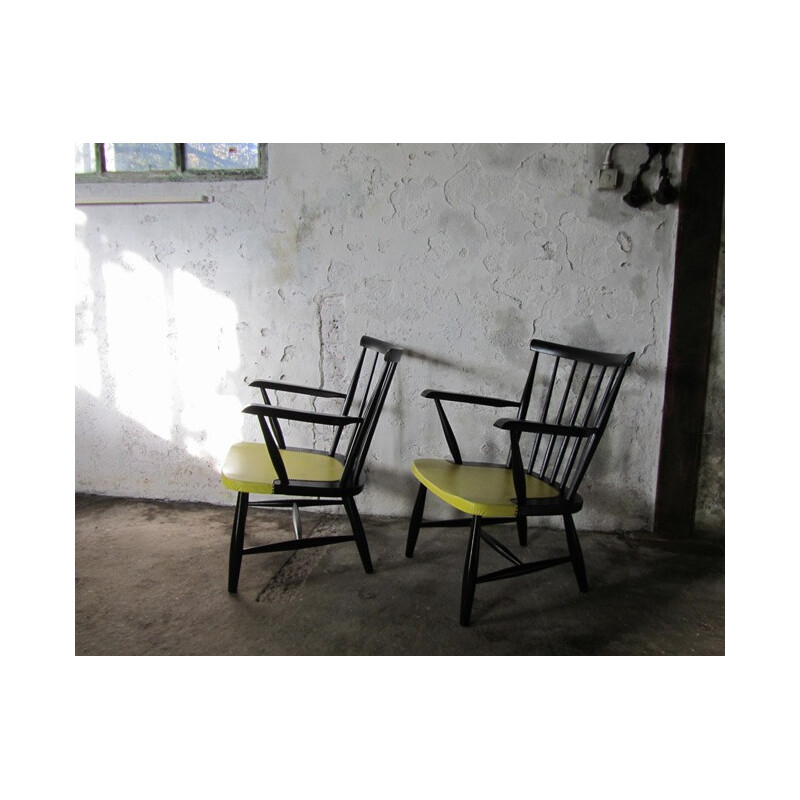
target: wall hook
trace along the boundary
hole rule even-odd
[[[662,164],[660,172],[660,181],[659,186],[654,196],[655,201],[662,205],[666,205],[670,204],[676,200],[678,195],[678,191],[672,184],[670,180],[669,173],[666,163],[667,157],[671,150],[671,144],[665,144],[661,146],[661,156]]]
[[[631,188],[627,194],[623,196],[623,201],[630,206],[634,208],[639,208],[649,202],[652,198],[650,193],[643,184],[642,179],[643,174],[650,169],[652,160],[660,151],[662,145],[654,144],[647,144],[648,150],[648,158],[639,167],[638,171],[632,182]]]

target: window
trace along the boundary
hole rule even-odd
[[[266,145],[261,143],[75,143],[75,181],[84,182],[127,181],[159,181],[249,179],[266,177]]]

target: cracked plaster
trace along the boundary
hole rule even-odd
[[[268,180],[194,186],[216,200],[205,206],[89,207],[75,230],[82,280],[76,310],[76,348],[92,343],[100,389],[94,394],[78,388],[76,396],[76,490],[230,504],[233,496],[220,487],[217,470],[225,449],[223,432],[255,438],[259,432],[238,411],[259,396],[245,384],[256,377],[271,377],[344,390],[362,333],[388,339],[406,347],[375,442],[370,467],[372,481],[360,504],[364,513],[408,514],[413,500],[412,458],[446,453],[435,410],[419,395],[427,387],[514,396],[518,394],[529,360],[528,342],[533,336],[637,354],[597,461],[585,484],[587,502],[578,525],[600,529],[638,529],[650,527],[654,500],[677,216],[675,207],[652,206],[633,211],[622,202],[622,192],[597,192],[594,182],[606,145],[390,145],[270,145]],[[217,328],[216,344],[187,364],[191,343],[174,344],[165,353],[170,385],[164,396],[172,422],[167,438],[156,436],[137,420],[121,413],[115,399],[114,339],[106,313],[103,266],[111,262],[163,281],[167,307],[172,308],[176,274],[190,275],[208,304],[207,323]],[[452,422],[464,437],[464,453],[499,455],[503,449],[488,418],[485,432],[463,408],[453,407]],[[182,410],[199,389],[210,397],[208,420],[189,425]],[[323,443],[328,432],[313,430],[299,446]],[[155,308],[135,309],[142,325],[150,325]],[[226,363],[223,341],[235,344],[236,358]],[[181,325],[170,316],[167,330],[180,336]]]

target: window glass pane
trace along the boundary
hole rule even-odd
[[[94,143],[75,143],[75,173],[93,173],[96,169]]]
[[[185,143],[185,156],[186,168],[192,170],[257,169],[259,165],[258,152],[258,143]]]
[[[174,145],[170,143],[112,143],[104,145],[105,150],[106,170],[110,172],[131,172],[176,170]]]

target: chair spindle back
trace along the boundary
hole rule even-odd
[[[527,472],[559,488],[567,499],[571,499],[579,487],[606,426],[626,370],[635,354],[616,354],[587,350],[532,339],[533,359],[520,402],[519,419],[580,429],[583,435],[540,433],[526,434],[531,438]]]
[[[357,484],[360,479],[372,440],[397,366],[403,354],[403,350],[382,341],[365,336],[359,341],[362,350],[357,367],[347,393],[343,413],[347,414],[356,398],[361,397],[356,415],[364,420],[355,427],[347,447],[344,470],[341,480],[343,485]],[[368,351],[374,353],[368,372],[363,369],[365,361],[370,362],[367,357]],[[331,453],[335,452],[341,431],[338,430]],[[378,368],[379,360],[382,360],[382,367]]]

